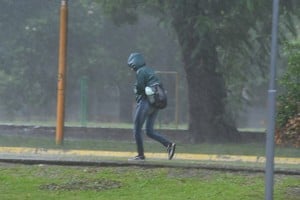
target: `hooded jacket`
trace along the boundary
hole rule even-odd
[[[136,99],[138,103],[143,97],[146,97],[145,90],[145,86],[150,86],[156,83],[160,83],[160,81],[156,75],[154,70],[150,67],[146,66],[146,64],[143,55],[139,53],[133,53],[129,56],[128,61],[128,66],[133,69],[136,73],[136,81],[134,90],[136,95]]]

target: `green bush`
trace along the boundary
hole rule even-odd
[[[296,115],[298,115],[300,111],[300,41],[296,41],[285,44],[284,52],[288,60],[288,63],[286,71],[283,76],[279,80],[279,85],[281,93],[278,98],[277,125],[277,143],[284,144],[299,144],[299,141],[295,140],[295,138],[299,138],[300,133],[300,129],[294,129],[295,126],[300,127],[300,120],[295,120],[300,117]],[[293,137],[290,134],[292,133]]]
[[[279,80],[279,85],[281,93],[278,98],[278,104],[277,123],[280,128],[286,125],[287,121],[295,116],[299,112],[300,94],[300,40],[295,42],[287,43],[284,49],[285,55],[287,56],[288,62],[287,68],[285,73]]]

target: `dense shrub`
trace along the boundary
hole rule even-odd
[[[293,145],[299,147],[300,145],[300,83],[300,41],[299,41],[286,44],[285,49],[285,55],[287,56],[288,62],[287,68],[285,74],[280,78],[279,83],[281,93],[278,98],[277,126],[276,135],[276,144],[284,144]]]
[[[288,121],[285,126],[286,127],[280,128],[278,128],[276,134],[276,143],[280,145],[287,146],[292,146],[300,148],[300,115],[298,115],[288,120]]]

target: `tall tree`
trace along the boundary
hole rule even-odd
[[[176,1],[170,0],[158,1],[150,0],[142,2],[138,0],[116,0],[114,1],[105,0],[100,1],[107,13],[114,19],[116,23],[134,22],[138,16],[136,10],[141,8],[146,12],[160,16],[160,19],[169,23],[176,33],[181,48],[181,52],[188,85],[189,111],[189,130],[193,137],[194,142],[207,141],[232,141],[238,139],[238,132],[233,121],[226,111],[227,87],[224,75],[227,68],[223,63],[220,63],[220,51],[228,51],[233,54],[251,60],[254,56],[251,51],[255,48],[260,50],[256,56],[265,59],[269,49],[269,41],[271,30],[271,24],[272,2],[267,0],[248,0],[244,1],[236,0],[227,1],[219,0],[188,0]],[[290,17],[288,10],[291,10],[296,1],[288,0],[281,3],[282,16]],[[287,23],[284,27],[293,30],[293,24]]]
[[[56,36],[58,31],[56,27],[49,25],[57,22],[49,16],[56,16],[56,12],[48,8],[53,8],[56,2],[49,2],[46,7],[43,2],[36,0],[32,0],[29,2],[12,0],[8,1],[5,0],[1,2],[0,26],[2,31],[0,35],[1,41],[1,47],[2,51],[0,56],[1,60],[0,70],[4,74],[1,85],[1,106],[6,108],[2,111],[7,111],[6,118],[8,114],[13,117],[14,113],[23,114],[29,120],[31,111],[35,111],[40,113],[44,111],[42,108],[48,107],[50,100],[55,93],[55,84],[50,84],[56,82],[55,70],[48,66],[57,65],[57,58],[56,43],[52,42],[57,40]],[[56,34],[50,34],[54,32]],[[54,109],[48,109],[52,111]]]
[[[80,81],[83,76],[88,77],[88,120],[107,120],[112,114],[114,119],[118,119],[118,111],[120,111],[119,119],[131,121],[133,95],[128,95],[128,88],[132,87],[130,79],[134,79],[134,75],[126,68],[126,59],[131,50],[143,45],[147,47],[146,51],[162,65],[174,65],[171,61],[177,50],[167,36],[166,31],[156,26],[156,19],[151,16],[146,16],[141,20],[141,24],[136,24],[125,26],[116,26],[108,17],[103,15],[100,5],[92,1],[80,1],[69,2],[68,29],[68,46],[66,114],[66,120],[77,120],[80,109]],[[1,40],[0,51],[0,106],[5,120],[11,120],[15,117],[31,120],[33,116],[39,119],[49,120],[55,118],[57,63],[58,48],[59,8],[61,2],[33,0],[22,1],[16,0],[1,0],[0,5],[0,36]],[[161,57],[157,50],[159,46],[163,47],[171,44],[172,50]],[[109,102],[108,106],[100,105]],[[118,97],[122,103],[118,104]],[[133,40],[127,39],[133,36]],[[151,32],[152,28],[157,31]],[[112,101],[109,97],[114,97]]]

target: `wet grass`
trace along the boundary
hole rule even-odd
[[[81,123],[77,121],[66,121],[65,124],[66,127],[79,127],[100,128],[115,128],[132,129],[133,126],[132,123],[123,123],[117,122],[119,123],[111,122],[94,122],[90,121],[82,123]],[[0,121],[0,125],[5,125],[26,126],[39,126],[54,127],[56,126],[56,122],[55,120],[49,121],[30,121],[28,122],[20,120],[21,121],[15,120],[17,121]],[[180,123],[178,124],[174,123],[170,123],[168,124],[162,123],[158,120],[159,121],[155,124],[155,128],[164,129],[168,129],[187,130],[188,128],[188,124],[184,123]],[[239,131],[244,132],[259,132],[264,133],[266,132],[266,128],[254,128],[248,127],[250,128],[238,128]]]
[[[87,122],[82,124],[82,123],[75,121],[66,121],[65,124],[66,127],[78,127],[99,128],[116,128],[131,129],[133,125],[131,124],[133,123],[124,123],[104,122]],[[32,121],[28,122],[20,121],[6,121],[8,122],[2,121],[1,120],[0,125],[4,125],[25,126],[38,126],[55,127],[56,125],[56,121]],[[172,129],[187,130],[188,126],[187,124],[177,124],[173,123],[167,124],[160,123],[158,120],[158,122],[155,126],[155,128],[168,129]]]
[[[204,200],[208,199],[219,200],[251,200],[264,199],[264,175],[259,173],[234,173],[214,171],[199,169],[153,168],[131,167],[73,167],[38,165],[17,165],[0,163],[0,199],[4,200],[45,199],[49,200],[54,199],[75,200],[80,199],[115,199],[128,200],[141,199],[174,200],[191,199]],[[299,199],[300,185],[300,176],[291,176],[275,175],[274,199],[279,200],[295,200]]]

